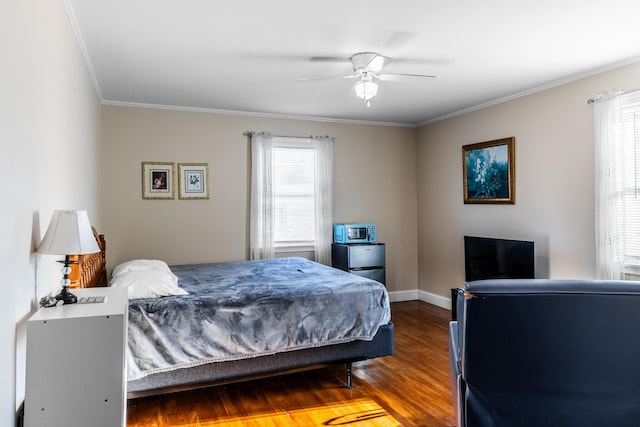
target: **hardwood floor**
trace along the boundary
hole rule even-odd
[[[392,303],[392,319],[395,325],[395,355],[354,363],[353,368],[355,389],[345,388],[345,366],[341,365],[323,369],[185,392],[128,400],[128,427],[154,426],[158,427],[179,426],[300,426],[352,424],[356,426],[411,426],[450,427],[455,425],[451,400],[448,357],[448,331],[449,311],[423,302],[411,301]]]

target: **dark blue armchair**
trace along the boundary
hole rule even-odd
[[[640,282],[568,280],[485,280],[466,284],[457,292],[457,321],[450,322],[450,351],[453,392],[459,427],[569,427],[640,426]]]

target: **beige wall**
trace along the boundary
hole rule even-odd
[[[109,267],[126,260],[136,258],[160,258],[171,264],[247,259],[249,180],[249,143],[244,131],[268,131],[282,136],[329,135],[336,138],[334,153],[334,221],[339,222],[375,222],[378,226],[379,241],[387,243],[388,286],[390,290],[417,289],[417,204],[415,146],[415,129],[409,128],[250,117],[209,113],[115,106],[103,106],[102,118],[103,224],[107,239]],[[142,200],[141,195],[141,165],[142,161],[209,162],[211,178],[211,198],[207,200]]]
[[[640,89],[640,65],[635,65],[423,127],[419,129],[264,118],[107,106],[101,111],[62,1],[6,2],[0,14],[0,26],[7,37],[0,38],[0,51],[8,62],[0,82],[0,181],[4,183],[4,205],[0,213],[0,265],[6,284],[0,304],[0,339],[6,351],[0,352],[0,425],[13,425],[16,411],[24,398],[25,322],[36,309],[38,298],[58,288],[59,268],[53,257],[34,254],[54,209],[87,209],[92,223],[107,234],[109,265],[134,257],[160,257],[172,263],[245,259],[247,251],[248,153],[244,130],[265,130],[284,135],[328,134],[336,137],[335,197],[334,220],[377,222],[380,240],[388,244],[389,288],[396,292],[419,289],[425,294],[448,296],[449,288],[462,283],[462,235],[471,234],[536,240],[539,277],[593,277],[593,166],[592,109],[584,101],[598,92],[613,89],[626,91]],[[461,145],[514,135],[516,140],[517,205],[513,206],[465,206],[462,202]],[[210,162],[212,178],[211,201],[141,201],[140,161]]]
[[[0,39],[0,50],[3,60],[0,83],[0,181],[2,185],[2,208],[0,212],[0,269],[3,273],[2,297],[0,301],[0,340],[2,347],[0,354],[0,426],[15,426],[16,410],[24,399],[25,372],[26,320],[36,311],[38,298],[59,289],[60,265],[54,261],[59,257],[34,253],[55,209],[87,209],[92,222],[100,227],[98,184],[100,121],[100,107],[73,31],[61,1],[36,0],[4,2],[0,14],[0,27],[3,35]]]
[[[335,197],[334,220],[377,222],[380,240],[388,244],[389,289],[397,292],[419,290],[448,297],[448,288],[462,283],[462,235],[471,234],[536,239],[539,275],[543,277],[593,277],[593,170],[592,109],[584,101],[598,92],[612,89],[635,90],[640,89],[640,65],[635,65],[417,129],[262,118],[107,106],[101,111],[62,1],[6,2],[0,14],[0,26],[7,37],[0,38],[0,51],[8,62],[0,80],[0,181],[4,183],[4,202],[0,215],[0,268],[4,274],[3,297],[0,301],[0,340],[5,351],[0,352],[0,425],[13,425],[16,411],[24,398],[25,326],[40,297],[58,288],[59,268],[53,257],[34,254],[54,209],[87,209],[92,223],[107,234],[109,265],[134,257],[161,257],[172,263],[246,259],[248,151],[244,130],[265,130],[284,135],[328,134],[336,137]],[[461,145],[509,136],[516,136],[517,202],[516,206],[465,206],[462,202]],[[143,201],[140,197],[140,161],[210,162],[212,178],[211,201]]]
[[[534,240],[536,244],[536,275],[543,278],[591,278],[595,277],[593,108],[586,101],[598,93],[614,89],[628,91],[640,89],[640,65],[636,64],[452,118],[418,128],[418,218],[420,291],[447,296],[451,287],[456,287],[464,282],[463,235],[471,235]],[[513,136],[516,138],[516,205],[464,205],[462,185],[462,145]]]
[[[196,112],[113,106],[103,106],[103,222],[108,238],[110,267],[127,259],[143,257],[161,258],[173,263],[234,260],[247,258],[249,151],[245,130],[268,131],[283,135],[327,134],[336,137],[335,156],[334,221],[339,222],[372,221],[379,225],[379,240],[388,244],[388,286],[397,300],[416,297],[446,307],[450,289],[464,282],[462,235],[473,235],[534,240],[536,244],[536,273],[538,277],[568,278],[594,277],[593,110],[585,101],[599,92],[613,89],[634,90],[640,86],[636,64],[414,129],[368,125],[263,118]],[[516,205],[463,205],[461,146],[511,136],[516,137]],[[147,201],[140,198],[140,163],[144,161],[209,162],[211,170],[211,201]]]

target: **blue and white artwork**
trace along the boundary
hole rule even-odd
[[[511,197],[510,184],[510,167],[509,163],[511,158],[509,150],[510,148],[509,144],[502,144],[483,147],[466,149],[465,152],[464,164],[466,175],[466,186],[465,201],[510,201]]]
[[[179,163],[178,166],[180,182],[179,185],[179,199],[209,199],[209,169],[207,163]]]

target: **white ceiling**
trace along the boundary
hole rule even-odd
[[[399,0],[393,1],[309,0],[65,0],[104,103],[149,105],[236,112],[279,117],[296,117],[415,125],[606,70],[640,59],[640,0]],[[434,74],[436,79],[412,78],[381,82],[369,109],[352,91],[353,79],[297,80],[302,77],[344,75],[353,72],[349,62],[312,62],[311,57],[328,56],[348,57],[362,51],[376,52],[396,59],[384,72]]]

